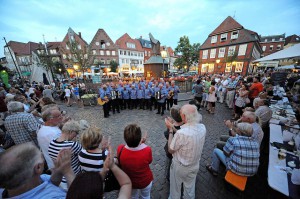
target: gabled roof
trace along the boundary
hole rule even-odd
[[[63,41],[68,40],[69,40],[71,35],[73,35],[76,41],[76,39],[78,39],[84,42],[86,46],[87,45],[89,44],[82,38],[81,34],[81,32],[79,36],[76,32],[75,34],[75,31],[71,28],[69,27],[68,31],[65,37],[64,37]]]
[[[241,29],[244,27],[241,25],[235,20],[230,16],[228,16],[216,29],[208,36],[220,34],[221,33],[226,32],[237,29]]]
[[[260,36],[261,43],[262,42],[272,42],[273,38],[275,42],[278,41],[284,41],[285,39],[285,34],[280,34],[282,35],[276,35],[264,36]],[[283,38],[282,39],[282,40],[279,39]]]
[[[287,45],[289,43],[300,43],[300,36],[299,36],[295,34],[287,37],[286,36],[285,43],[284,45]]]
[[[133,39],[126,33],[120,37],[115,43],[120,49],[126,49],[130,50],[143,51],[141,44],[138,39]],[[127,47],[127,43],[134,43],[136,48],[135,49],[129,48]]]
[[[138,42],[140,42],[142,47],[145,48],[151,48],[151,42],[148,40],[146,40],[142,38],[141,38],[136,39],[140,41]]]
[[[214,43],[216,44],[211,44],[211,35],[207,38],[203,44],[202,44],[200,49],[205,49],[214,48],[222,46],[235,45],[244,43],[255,42],[259,42],[259,37],[257,33],[253,31],[246,29],[240,29],[238,34],[238,38],[233,40],[231,40],[228,36],[227,41],[223,42],[219,43],[221,42]],[[220,35],[218,38],[218,42],[220,40]]]
[[[104,36],[106,41],[104,42],[108,42],[111,44],[109,45],[115,47],[115,43],[113,41],[105,31],[104,29],[98,29],[90,44],[91,48],[94,49],[100,49],[101,47],[100,45],[98,46],[95,45],[95,42],[101,42],[99,41],[103,39],[104,41]]]
[[[59,47],[61,44],[61,42],[48,42],[47,45],[48,48],[51,49],[55,49],[59,48]]]
[[[9,41],[8,44],[12,50],[15,54],[16,55],[18,56],[23,55],[31,55],[31,52],[35,50],[39,47],[39,44],[34,42],[31,42],[25,43],[13,41]]]

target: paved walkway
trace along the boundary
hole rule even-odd
[[[108,118],[103,118],[103,111],[101,106],[91,107],[77,108],[76,105],[69,107],[62,105],[62,109],[67,111],[68,115],[77,120],[84,119],[92,124],[101,128],[104,135],[110,135],[112,138],[112,144],[115,149],[120,144],[124,143],[123,135],[123,131],[126,126],[131,123],[136,123],[141,127],[142,131],[148,131],[148,137],[146,144],[152,147],[153,159],[151,166],[154,176],[154,180],[151,194],[151,198],[158,199],[167,199],[169,192],[169,184],[165,177],[165,168],[166,158],[164,148],[166,141],[163,133],[166,129],[163,119],[170,114],[168,112],[163,116],[155,114],[155,110],[151,111],[147,110],[125,110],[120,113],[113,114]],[[228,130],[224,125],[223,121],[232,117],[232,111],[221,104],[216,104],[216,114],[209,114],[204,110],[200,111],[203,117],[203,122],[206,126],[207,130],[207,134],[202,156],[200,162],[200,168],[197,176],[196,185],[196,198],[218,198],[222,199],[226,198],[231,199],[240,198],[243,196],[224,182],[225,169],[223,168],[223,173],[217,177],[214,177],[206,170],[205,165],[210,163],[210,156],[220,135],[227,134]],[[248,179],[246,190],[243,194],[244,198],[285,198],[280,194],[275,192],[268,188],[266,173],[266,164],[258,175]],[[180,93],[179,100],[179,106],[188,103],[188,100],[194,98],[190,93]],[[105,198],[116,198],[116,193],[108,193]]]

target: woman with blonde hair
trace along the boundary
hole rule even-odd
[[[101,141],[102,143],[103,136],[99,128],[95,127],[90,127],[82,133],[80,140],[83,148],[79,154],[79,160],[82,172],[83,171],[94,171],[98,172],[102,171],[103,165],[103,164],[108,153],[108,151],[103,148],[104,146],[100,148]]]

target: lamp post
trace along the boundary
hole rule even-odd
[[[166,57],[167,59],[167,51],[163,50],[161,52],[161,56],[163,60],[163,77],[165,77],[165,72],[164,63]]]

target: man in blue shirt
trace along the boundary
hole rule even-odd
[[[130,108],[130,91],[128,87],[126,86],[128,85],[125,85],[122,90],[121,92],[123,100],[123,108],[126,109],[126,106],[129,110]]]
[[[148,87],[150,85],[146,84],[145,87],[145,91],[144,89],[145,93],[145,102],[146,108],[150,110],[151,112],[152,110],[152,105],[151,101],[152,93],[152,89]]]
[[[5,188],[0,190],[1,198],[31,199],[50,198],[60,198],[64,199],[66,196],[66,192],[58,186],[65,175],[68,185],[70,185],[75,177],[71,167],[71,151],[67,149],[60,151],[56,164],[55,169],[53,169],[51,176],[43,174],[44,166],[44,159],[40,150],[32,143],[28,142],[29,143],[20,144],[12,147],[6,151],[0,154],[0,187]]]
[[[155,114],[159,114],[164,115],[165,106],[166,106],[165,104],[166,98],[168,94],[167,90],[163,88],[163,84],[161,82],[158,87],[158,88],[155,89],[155,93],[157,102],[158,112]]]
[[[132,84],[130,92],[130,101],[131,105],[130,109],[132,110],[133,108],[137,109],[137,90],[135,86],[135,84]]]
[[[104,117],[104,118],[108,118],[109,117],[110,103],[111,96],[110,91],[105,84],[102,86],[102,90],[100,90],[100,96],[101,100],[105,102],[103,105]]]
[[[144,111],[144,101],[145,95],[144,86],[143,88],[141,84],[138,85],[137,94],[137,102],[139,106],[139,109],[143,109]]]

